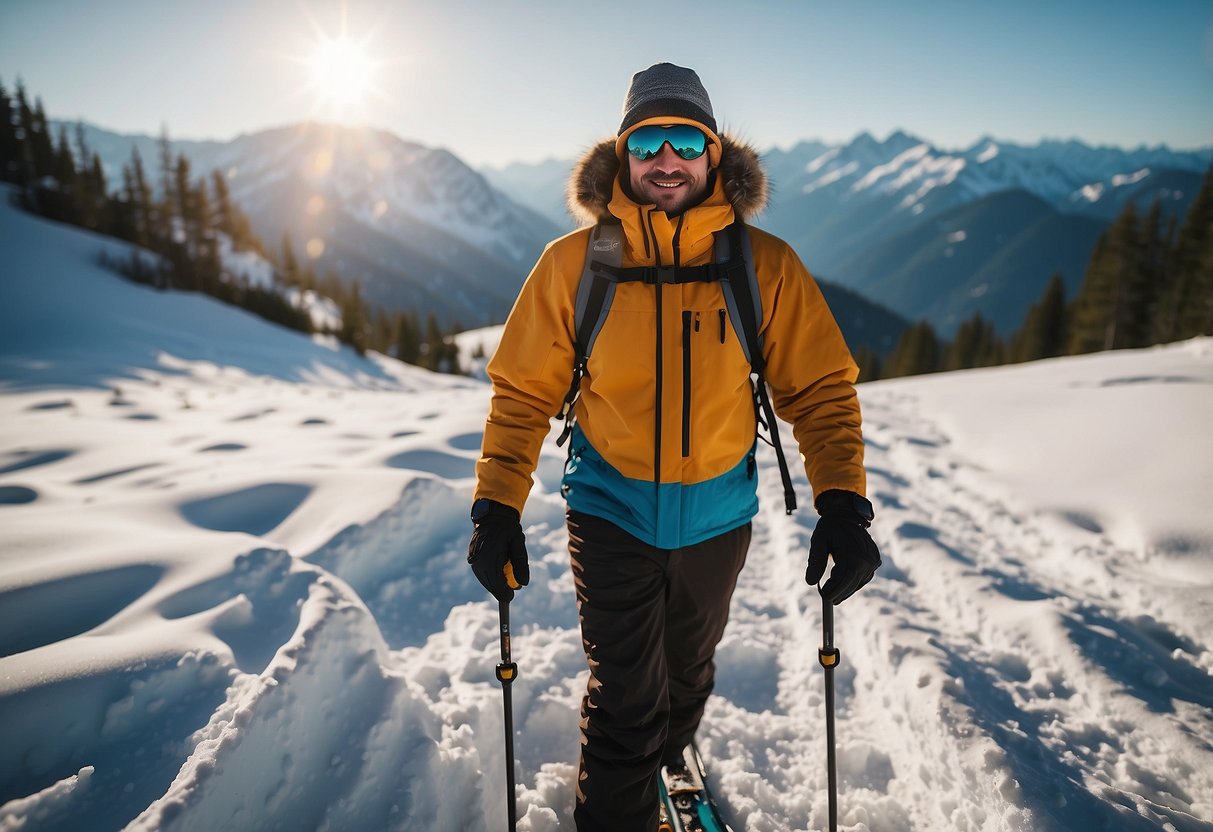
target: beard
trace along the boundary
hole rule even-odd
[[[702,201],[710,191],[711,175],[703,179],[697,179],[680,172],[667,173],[653,172],[632,182],[630,189],[632,197],[638,201],[647,204],[653,204],[668,215],[678,215]]]

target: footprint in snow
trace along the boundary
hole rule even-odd
[[[51,400],[34,404],[27,408],[28,411],[49,411],[69,408],[74,406],[74,402],[68,398],[61,400]]]
[[[216,531],[243,532],[257,536],[266,534],[281,524],[312,492],[311,486],[295,483],[267,483],[182,504],[178,508],[181,515],[195,526]]]
[[[471,451],[480,451],[482,446],[482,433],[476,432],[472,432],[450,437],[447,441],[448,445],[458,450]]]
[[[76,451],[69,449],[53,449],[44,451],[28,450],[22,450],[5,452],[4,456],[14,460],[0,467],[0,475],[47,465],[63,460],[73,455]]]
[[[14,505],[25,504],[33,502],[38,498],[38,493],[34,489],[23,486],[0,486],[0,505]]]
[[[467,457],[426,449],[417,449],[402,452],[387,459],[386,463],[389,467],[421,471],[433,474],[442,479],[459,479],[474,476],[475,461]]]
[[[137,564],[45,581],[0,593],[0,656],[9,656],[68,639],[93,629],[130,605],[155,585],[163,572],[162,567],[145,564]]]
[[[89,485],[150,468],[160,467],[163,463],[147,463],[108,471],[82,478],[73,481],[73,485]]]

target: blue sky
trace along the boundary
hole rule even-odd
[[[51,117],[86,120],[118,131],[156,133],[165,124],[174,138],[219,138],[313,118],[371,124],[425,144],[447,147],[476,166],[570,156],[618,127],[620,105],[632,73],[662,59],[693,67],[705,82],[721,125],[763,147],[812,138],[843,142],[864,129],[881,138],[899,127],[946,148],[965,147],[985,135],[1028,144],[1051,137],[1125,146],[1165,143],[1178,148],[1213,145],[1213,2],[1206,0],[1086,0],[1001,2],[932,0],[800,0],[619,3],[368,0],[212,0],[203,4],[158,0],[5,0],[0,3],[0,78],[10,90],[17,77],[44,100]],[[372,89],[362,100],[325,104],[310,85],[308,59],[323,34],[334,38],[342,32],[343,28],[372,62]]]

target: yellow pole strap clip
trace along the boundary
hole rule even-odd
[[[823,668],[831,668],[837,665],[840,660],[840,651],[836,648],[831,648],[828,650],[824,648],[819,648],[819,661]]]

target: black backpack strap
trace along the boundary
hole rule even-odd
[[[623,251],[623,229],[619,223],[601,223],[593,229],[588,242],[585,261],[576,299],[574,324],[576,352],[571,383],[557,417],[564,420],[565,426],[556,443],[561,447],[571,434],[573,423],[573,407],[579,395],[581,381],[584,376],[592,348],[605,321],[614,297]]]
[[[760,331],[762,320],[760,297],[748,234],[742,222],[736,220],[721,234],[716,234],[715,253],[718,264],[722,265],[720,280],[729,314],[739,341],[756,378],[752,380],[754,392],[756,422],[767,429],[770,439],[764,438],[759,431],[756,435],[774,447],[784,488],[785,508],[788,515],[796,509],[796,499],[791,477],[778,432],[778,424],[770,399],[765,376],[765,361]]]
[[[722,270],[718,262],[697,266],[685,266],[639,267],[621,268],[599,264],[616,283],[641,282],[649,285],[664,284],[683,284],[699,282],[712,282],[721,279]]]

